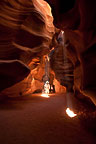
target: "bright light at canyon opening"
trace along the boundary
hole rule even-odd
[[[41,96],[47,98],[51,97],[47,94],[43,94],[42,92]]]
[[[71,110],[68,108],[66,110],[67,115],[72,118],[73,117],[77,116],[77,114],[76,114]]]

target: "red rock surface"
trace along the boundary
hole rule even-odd
[[[67,62],[63,63],[64,57],[62,53],[62,48],[59,48],[59,51],[54,53],[51,62],[51,67],[54,71],[57,79],[61,84],[67,87],[69,91],[74,88],[75,93],[77,91],[83,95],[89,96],[93,101],[96,105],[95,93],[96,95],[96,75],[95,77],[96,69],[96,43],[96,36],[95,32],[96,22],[95,17],[96,13],[95,8],[96,10],[96,0],[91,1],[83,0],[74,0],[70,1],[70,0],[65,1],[59,0],[46,0],[50,5],[52,9],[52,15],[51,10],[49,6],[45,1],[41,0],[31,0],[33,1],[27,0],[18,0],[14,1],[10,0],[10,1],[1,0],[0,3],[0,45],[0,63],[5,60],[6,66],[11,59],[12,61],[17,60],[24,67],[26,75],[23,73],[21,77],[19,73],[18,74],[14,73],[14,74],[8,70],[7,66],[5,75],[4,74],[2,78],[2,74],[5,70],[0,69],[0,74],[1,84],[0,91],[11,86],[15,86],[16,83],[19,82],[18,86],[22,85],[23,81],[26,85],[33,79],[29,80],[32,75],[28,75],[30,66],[30,71],[36,68],[41,62],[42,56],[49,52],[49,47],[52,48],[52,46],[56,47],[60,47],[52,38],[55,32],[58,38],[59,30],[60,29],[64,30],[64,34],[67,54]],[[54,16],[54,25],[59,29],[54,31],[53,20]],[[17,71],[17,70],[15,64],[13,69]],[[21,67],[19,71],[24,71]],[[26,87],[21,86],[23,90]],[[34,63],[34,58],[37,59]],[[1,85],[5,82],[6,84]],[[14,81],[12,80],[14,76]],[[53,13],[53,18],[52,16]]]
[[[96,97],[95,99],[96,91],[96,57],[96,31],[96,22],[95,18],[96,14],[96,1],[94,0],[93,1],[89,0],[75,0],[69,1],[71,0],[64,1],[60,0],[56,0],[50,1],[52,0],[46,0],[50,5],[52,8],[52,12],[54,19],[54,23],[56,27],[65,31],[66,43],[68,44],[67,48],[68,58],[70,59],[74,66],[74,72],[73,70],[74,76],[74,87],[75,91],[77,88],[82,94],[90,97],[94,102],[96,105]]]
[[[24,80],[24,84],[25,83],[30,83],[28,77],[25,81],[24,79],[26,78],[31,70],[37,67],[40,63],[41,59],[44,54],[48,53],[51,40],[54,33],[53,18],[51,14],[51,10],[47,3],[43,1],[33,0],[32,1],[28,0],[18,0],[14,1],[12,0],[4,1],[6,0],[1,0],[0,3],[0,92],[4,89],[14,85],[18,82],[21,82],[17,85],[22,89],[22,82],[19,81]],[[34,58],[36,58],[36,60],[34,63]],[[25,87],[24,85],[23,90]]]

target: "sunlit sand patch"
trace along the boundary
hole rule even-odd
[[[72,118],[73,117],[77,116],[77,114],[76,114],[71,110],[69,109],[71,108],[67,108],[66,111],[67,115]]]
[[[47,98],[51,97],[47,94],[42,93],[41,96]]]

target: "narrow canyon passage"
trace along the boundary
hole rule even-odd
[[[95,144],[95,137],[88,131],[84,128],[78,116],[73,118],[69,118],[66,114],[65,112],[66,106],[66,94],[63,94],[51,95],[50,98],[44,98],[39,96],[39,94],[37,95],[31,95],[27,97],[25,97],[11,98],[6,101],[5,104],[0,104],[0,144]]]
[[[96,18],[96,0],[35,0],[0,0],[0,144],[96,144]],[[72,118],[67,115],[66,111],[71,109],[76,116]],[[42,97],[46,95],[46,98]]]

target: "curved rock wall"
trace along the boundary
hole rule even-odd
[[[67,90],[68,91],[72,91],[73,87],[74,79],[73,72],[73,68],[74,68],[72,63],[68,57],[67,54],[66,47],[64,47],[64,37],[61,31],[56,30],[56,32],[53,38],[51,46],[55,47],[54,48],[54,50],[51,57],[50,64],[51,67],[55,73],[56,77],[56,78],[60,83],[61,85],[66,86]]]
[[[0,3],[0,91],[4,90],[4,89],[14,85],[15,84],[23,80],[29,75],[30,71],[36,67],[40,64],[41,57],[49,51],[49,46],[51,42],[52,37],[54,33],[53,18],[51,14],[51,10],[49,6],[45,1],[41,0],[14,0],[16,1],[10,0],[1,0]],[[32,63],[33,58],[37,58],[38,62],[34,62]],[[31,64],[30,68],[29,64]],[[26,78],[25,80],[27,83]]]
[[[68,44],[67,49],[69,59],[71,60],[74,66],[74,89],[77,90],[83,94],[90,97],[94,102],[96,105],[96,74],[95,76],[96,72],[96,19],[95,21],[96,13],[96,1],[94,0],[72,0],[70,3],[70,0],[63,1],[61,0],[56,0],[50,1],[52,0],[46,0],[50,5],[52,7],[52,11],[54,19],[54,23],[56,27],[65,31],[65,35],[67,44]]]

